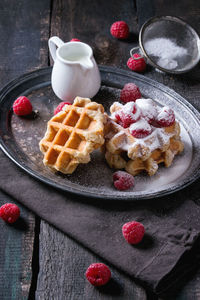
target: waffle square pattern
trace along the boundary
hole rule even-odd
[[[41,151],[44,155],[43,163],[55,171],[59,171],[65,174],[72,174],[80,163],[88,163],[90,160],[90,153],[104,144],[104,128],[105,118],[104,109],[102,105],[92,101],[87,98],[76,97],[73,104],[64,106],[62,111],[57,114],[50,119],[47,126],[47,130],[43,139],[40,141],[39,146]]]

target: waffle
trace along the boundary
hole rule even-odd
[[[120,169],[125,169],[129,174],[136,175],[143,171],[147,172],[150,177],[158,171],[158,164],[163,163],[167,168],[171,165],[175,156],[183,151],[184,146],[180,138],[180,126],[177,121],[171,126],[161,128],[157,128],[149,135],[145,138],[140,139],[132,136],[127,128],[124,128],[115,122],[112,118],[108,118],[107,124],[105,126],[105,144],[104,148],[106,160],[111,168]],[[116,102],[111,107],[111,112],[112,114],[121,109],[122,105]]]
[[[102,105],[87,99],[76,97],[73,104],[64,106],[62,111],[57,114],[49,120],[44,138],[40,141],[39,146],[41,151],[44,155],[43,164],[55,171],[59,171],[65,174],[72,174],[74,171],[80,163],[88,163],[90,160],[90,153],[101,146],[104,142],[104,135],[103,137],[105,118],[104,109]]]

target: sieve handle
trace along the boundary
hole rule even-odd
[[[142,57],[145,57],[141,54],[140,50],[140,47],[138,46],[136,47],[135,47],[130,50],[130,54],[131,58],[135,59],[133,60],[138,60]],[[140,57],[136,58],[133,56],[133,54],[138,53],[139,51]]]

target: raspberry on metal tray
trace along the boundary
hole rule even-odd
[[[135,183],[134,178],[132,175],[124,171],[116,171],[113,175],[113,182],[116,189],[121,190],[125,190],[129,189],[134,186]]]
[[[30,101],[27,97],[23,96],[18,97],[14,102],[13,105],[13,110],[16,115],[21,116],[30,115],[32,112],[32,105]]]
[[[60,112],[65,105],[71,105],[71,103],[67,102],[62,102],[55,108],[54,112],[54,116],[55,115]]]
[[[121,91],[120,96],[120,100],[125,103],[132,101],[136,101],[138,99],[142,97],[141,94],[141,93],[138,86],[133,83],[127,83],[127,85],[126,83]]]

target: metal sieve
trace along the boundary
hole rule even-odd
[[[137,59],[132,56],[139,49],[140,54],[146,59],[147,63],[160,70],[169,73],[177,74],[184,73],[190,70],[195,66],[196,66],[200,59],[200,40],[199,36],[195,30],[188,24],[179,18],[172,16],[163,16],[159,17],[154,17],[145,22],[141,28],[139,35],[139,47],[132,48],[130,52],[132,58]]]

